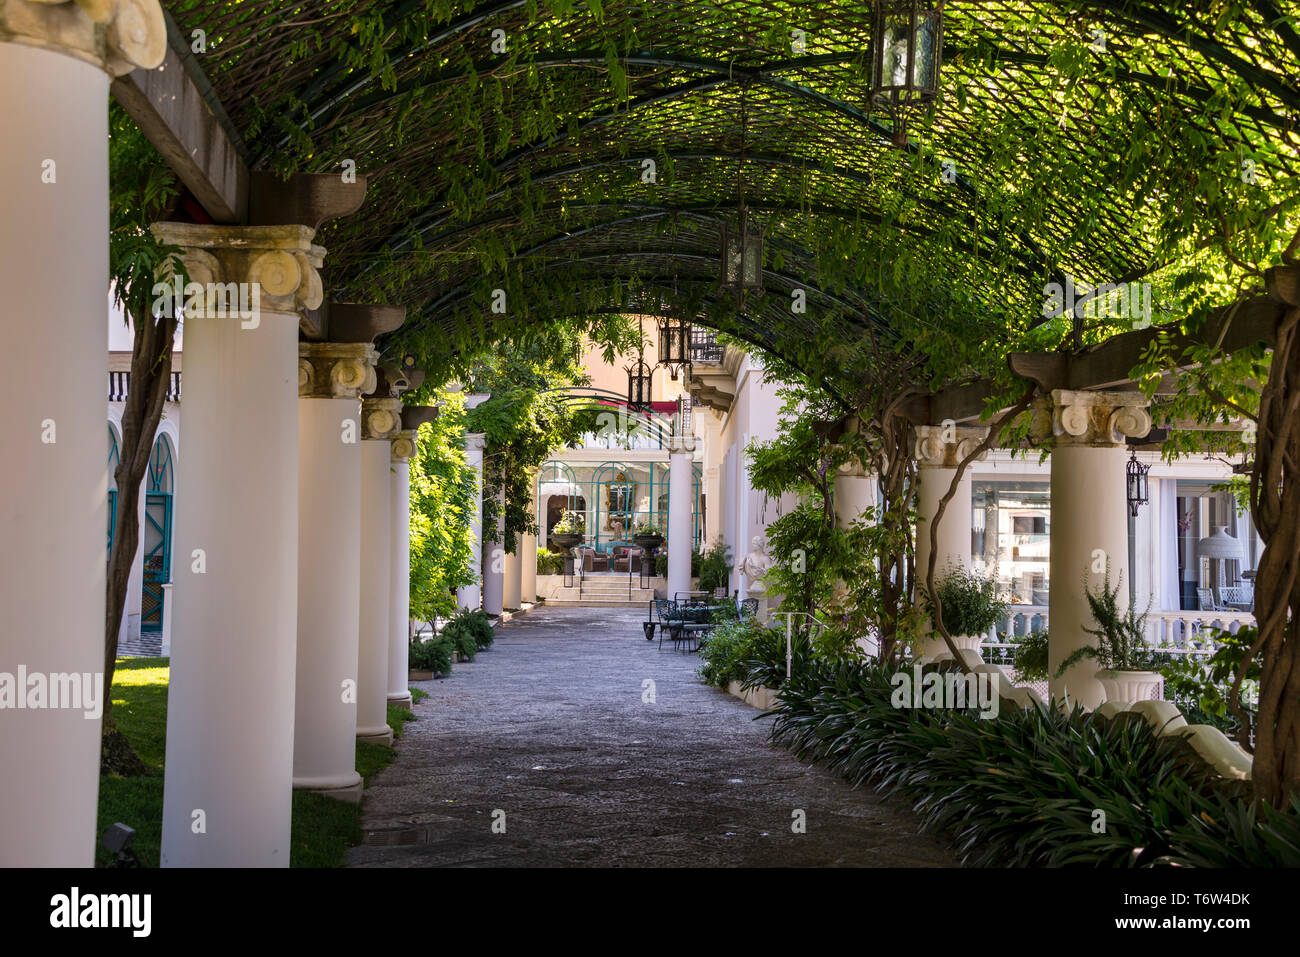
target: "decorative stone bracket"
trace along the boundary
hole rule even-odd
[[[466,451],[484,451],[486,444],[486,433],[467,433],[464,440]]]
[[[1150,432],[1152,421],[1148,408],[1150,400],[1139,392],[1088,392],[1056,389],[1047,397],[1040,397],[1032,404],[1030,433],[1035,442],[1042,442],[1054,437],[1057,444],[1106,447],[1123,445],[1126,437],[1142,438]]]
[[[86,62],[116,77],[140,68],[153,70],[162,63],[167,51],[167,30],[161,4],[156,0],[0,0],[0,42],[9,42],[42,48]],[[7,95],[19,95],[16,90]]]
[[[914,456],[920,467],[939,468],[955,468],[987,437],[988,429],[983,427],[961,427],[951,426],[916,426],[916,440],[914,448]],[[987,455],[982,453],[978,460],[983,460]]]

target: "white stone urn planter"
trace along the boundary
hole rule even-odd
[[[956,648],[974,651],[978,653],[983,639],[983,635],[953,635],[952,640]]]
[[[1158,672],[1102,669],[1096,673],[1095,678],[1103,685],[1105,701],[1111,701],[1135,703],[1153,698],[1163,688],[1163,676]]]

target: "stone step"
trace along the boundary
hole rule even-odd
[[[585,597],[581,599],[566,599],[548,598],[545,603],[547,607],[553,608],[558,607],[599,607],[646,608],[646,601],[604,599]]]

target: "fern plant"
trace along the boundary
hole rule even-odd
[[[1060,678],[1068,668],[1085,658],[1093,658],[1105,669],[1120,671],[1144,671],[1150,664],[1150,653],[1145,641],[1146,613],[1138,614],[1132,606],[1121,611],[1118,600],[1123,578],[1122,573],[1112,589],[1110,579],[1109,564],[1103,584],[1095,591],[1089,588],[1085,575],[1083,586],[1086,599],[1097,628],[1084,628],[1084,632],[1097,638],[1096,646],[1081,647],[1068,656],[1057,669],[1055,677]]]

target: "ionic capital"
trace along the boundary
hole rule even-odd
[[[1148,407],[1151,399],[1138,392],[1094,392],[1058,390],[1035,400],[1031,410],[1031,437],[1039,443],[1053,437],[1057,445],[1112,447],[1123,445],[1126,437],[1144,438],[1153,426]]]
[[[694,453],[696,446],[696,438],[692,435],[674,435],[669,438],[668,447],[669,454]]]
[[[258,307],[262,312],[297,315],[301,321],[306,311],[318,308],[323,300],[323,287],[319,271],[327,250],[312,242],[314,229],[299,225],[246,227],[203,225],[163,222],[153,224],[152,231],[161,242],[181,247],[189,281],[185,285],[185,302],[191,302],[191,290],[197,292],[201,286],[211,303],[214,292],[219,302],[229,302],[232,295],[246,303],[251,286],[257,285]],[[190,317],[204,313],[187,312]]]
[[[153,69],[162,63],[167,50],[167,30],[161,4],[155,0],[0,0],[0,41],[39,47],[89,63],[116,77],[140,68]],[[7,95],[19,95],[16,90]]]
[[[362,398],[362,440],[392,440],[401,429],[401,403],[399,399],[386,397],[378,398]]]
[[[467,452],[476,451],[484,451],[486,442],[486,433],[467,433],[465,436],[465,448]]]
[[[931,426],[916,426],[916,439],[914,447],[914,457],[921,468],[956,468],[987,437],[989,429],[985,427]],[[987,453],[981,453],[977,460],[983,461]]]
[[[377,352],[369,343],[299,343],[299,396],[315,398],[341,398],[354,399],[374,389]]]
[[[397,432],[392,439],[391,452],[391,459],[394,463],[405,462],[414,457],[417,448],[416,431],[403,429]]]

